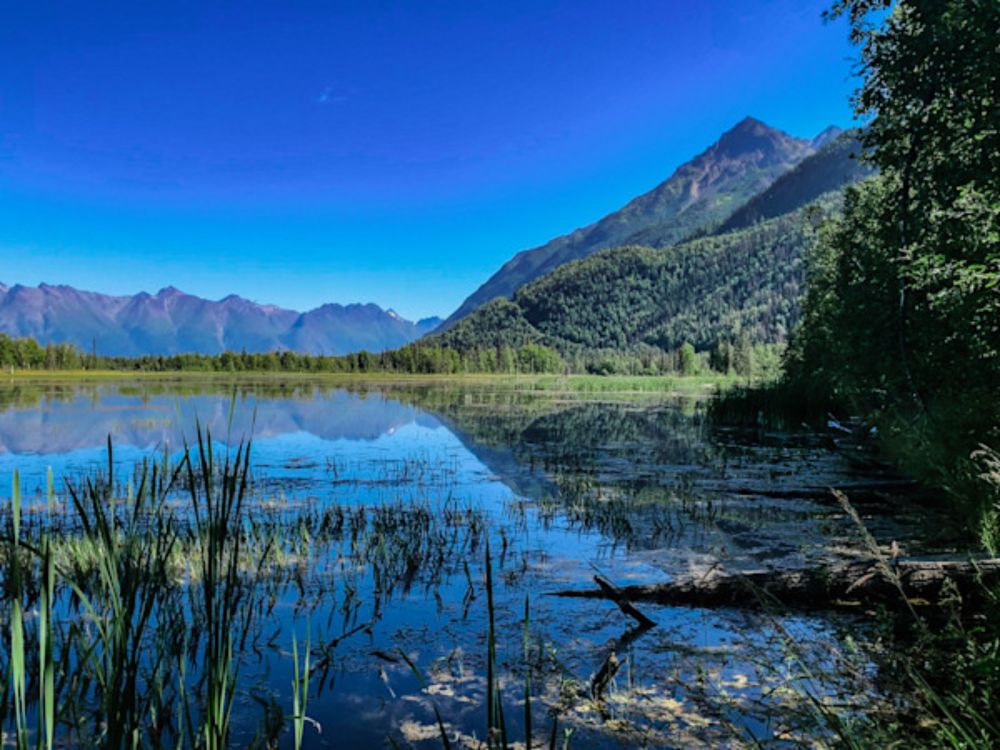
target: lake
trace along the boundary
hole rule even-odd
[[[742,747],[758,739],[770,746],[792,746],[828,732],[817,704],[845,714],[868,711],[880,702],[878,675],[862,647],[871,627],[869,619],[843,611],[706,609],[638,605],[657,625],[643,630],[607,600],[551,596],[554,592],[594,588],[595,573],[619,584],[660,582],[710,571],[813,566],[856,554],[859,531],[829,493],[834,486],[850,496],[879,542],[896,540],[910,552],[932,552],[942,543],[912,487],[860,454],[837,449],[828,435],[719,430],[704,419],[710,392],[591,393],[510,383],[366,384],[343,386],[298,379],[222,382],[17,383],[0,386],[0,493],[7,508],[16,471],[30,528],[43,528],[71,505],[64,487],[107,468],[109,435],[118,495],[131,498],[141,481],[132,469],[139,461],[175,462],[201,425],[222,452],[253,435],[245,529],[267,560],[243,605],[255,609],[240,639],[231,744],[242,747],[265,735],[290,748],[295,740],[281,719],[292,714],[295,661],[311,646],[303,747],[442,747],[438,715],[454,747],[482,747],[494,695],[508,741],[523,748],[530,704],[533,745],[581,747]],[[202,663],[190,639],[187,672],[166,669],[156,677],[196,692]],[[59,611],[64,624],[87,620],[64,591]],[[195,580],[182,570],[177,585],[195,587]],[[495,659],[490,659],[490,618],[494,621]],[[177,709],[164,737],[181,725]],[[900,499],[907,512],[884,512]],[[492,587],[485,589],[488,549]],[[180,605],[193,622],[195,605]]]

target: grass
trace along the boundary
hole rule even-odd
[[[857,696],[845,706],[825,700],[822,688],[825,666],[814,663],[807,647],[785,628],[780,619],[780,604],[763,591],[752,592],[761,600],[766,617],[784,642],[785,662],[794,666],[791,673],[781,678],[785,692],[799,698],[816,725],[817,746],[858,749],[919,747],[931,750],[988,750],[1000,746],[1000,710],[996,701],[1000,693],[1000,631],[997,626],[1000,603],[1000,591],[983,590],[986,609],[969,611],[958,597],[945,595],[936,607],[914,607],[904,594],[904,586],[885,550],[877,543],[847,496],[835,490],[834,497],[856,533],[858,555],[870,559],[903,600],[906,606],[873,613],[881,636],[865,644],[853,641],[876,668],[882,694],[899,696],[895,701],[867,704]],[[867,681],[868,668],[860,667],[858,680]]]
[[[244,602],[249,593],[241,571],[243,536],[241,527],[244,523],[243,510],[247,495],[250,464],[250,444],[240,442],[233,457],[224,453],[224,462],[217,476],[211,433],[203,436],[199,426],[197,432],[197,451],[200,472],[197,478],[192,460],[185,461],[196,538],[199,542],[201,586],[195,588],[190,610],[204,617],[203,628],[206,635],[202,659],[206,672],[207,689],[202,731],[204,746],[208,750],[223,750],[228,744],[229,730],[239,668],[236,652],[242,649],[248,629],[255,609]],[[261,567],[269,554],[266,544],[259,557]]]
[[[199,428],[195,444],[172,462],[168,456],[142,462],[127,476],[116,474],[113,448],[109,440],[106,467],[68,485],[65,497],[59,496],[52,480],[26,513],[16,472],[10,507],[0,509],[8,528],[0,548],[0,617],[9,624],[1,667],[6,677],[0,690],[0,729],[9,729],[18,749],[85,744],[103,748],[159,747],[220,749],[232,745],[233,712],[243,700],[239,669],[247,653],[268,650],[278,634],[264,632],[261,624],[285,590],[326,584],[333,572],[345,623],[356,622],[362,604],[379,614],[388,599],[416,584],[435,585],[480,543],[487,527],[481,513],[452,499],[432,509],[429,502],[389,501],[369,506],[352,506],[278,503],[253,494],[249,442],[221,451]],[[370,626],[363,621],[336,636],[291,643],[295,670],[291,709],[279,722],[267,702],[256,747],[272,747],[282,724],[289,724],[295,748],[303,744],[309,693],[322,687],[338,643]],[[372,595],[363,598],[355,579],[362,565],[373,584]],[[316,588],[308,607],[333,603],[334,590]]]
[[[163,682],[153,678],[184,658],[185,645],[195,639],[205,644],[197,663],[206,667],[198,704],[205,706],[194,746],[218,749],[227,745],[235,656],[232,645],[233,617],[244,611],[238,600],[244,589],[234,573],[240,535],[228,536],[231,530],[223,521],[240,512],[238,502],[248,466],[241,453],[220,468],[218,488],[211,484],[216,473],[209,444],[201,443],[197,463],[187,456],[175,467],[144,463],[138,470],[137,490],[118,496],[112,449],[109,441],[107,471],[86,478],[81,486],[69,486],[68,523],[53,522],[50,497],[48,517],[24,534],[20,494],[15,480],[7,554],[10,565],[9,607],[11,626],[10,670],[13,684],[14,719],[18,748],[28,748],[28,708],[37,716],[36,746],[50,748],[57,742],[57,724],[62,718],[60,743],[73,736],[105,749],[158,746],[163,739]],[[185,611],[182,588],[172,576],[172,557],[184,533],[205,551],[201,584],[188,589],[204,599]],[[181,524],[168,503],[186,467],[196,522],[191,528]],[[40,609],[36,632],[29,635],[24,627],[24,601]],[[31,671],[26,658],[31,635],[39,653],[37,671]],[[187,627],[188,612],[205,616],[194,631]],[[37,700],[31,702],[24,688],[29,681],[38,684]],[[73,539],[52,540],[52,535],[74,528]],[[199,497],[194,466],[205,483],[205,495]],[[178,725],[171,731],[179,738],[185,736]],[[83,619],[66,616],[81,611]],[[70,627],[57,628],[57,618]],[[57,646],[63,658],[56,664]]]
[[[881,640],[871,653],[883,676],[884,690],[907,698],[882,712],[843,716],[820,704],[814,695],[805,696],[816,706],[821,722],[848,747],[921,747],[957,750],[1000,747],[1000,713],[997,709],[1000,682],[1000,592],[984,588],[975,609],[956,594],[926,613],[911,606],[893,569],[845,496],[836,492],[841,507],[859,533],[861,552],[875,560],[883,575],[896,586],[906,605],[903,616],[880,616]],[[1000,455],[994,447],[970,441],[972,419],[966,411],[936,404],[933,413],[904,414],[892,407],[866,413],[865,427],[871,427],[880,458],[926,487],[937,487],[949,510],[947,522],[969,543],[977,541],[986,552],[995,556],[1000,545]],[[779,382],[731,390],[710,404],[708,413],[717,423],[771,429],[794,429],[803,425],[816,428],[832,416],[843,418],[851,415],[850,404],[835,402],[801,381]],[[989,405],[983,404],[981,417],[990,418]],[[995,435],[996,425],[977,433]]]
[[[680,390],[710,390],[714,386],[727,388],[740,382],[736,376],[711,373],[694,375],[646,376],[574,374],[562,375],[500,374],[401,374],[385,372],[361,373],[257,372],[239,372],[229,373],[190,371],[176,372],[157,372],[98,370],[16,370],[1,377],[9,383],[64,382],[116,382],[127,381],[252,383],[295,382],[319,382],[393,384],[455,383],[478,384],[533,390],[575,392],[614,392]]]
[[[10,633],[10,657],[9,672],[13,687],[13,707],[15,719],[15,737],[18,750],[26,750],[28,746],[26,700],[27,667],[23,609],[23,580],[20,550],[21,500],[19,475],[15,470],[13,481],[12,498],[10,564],[11,580]]]
[[[293,633],[292,648],[293,669],[292,692],[293,696],[292,711],[292,716],[295,750],[301,750],[305,725],[307,718],[306,714],[309,689],[310,667],[310,638],[307,628],[307,634],[304,649],[303,660],[300,664],[297,639]]]

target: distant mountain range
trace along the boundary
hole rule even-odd
[[[670,351],[689,341],[701,350],[744,333],[757,342],[783,341],[798,319],[800,298],[804,285],[804,253],[815,234],[815,225],[840,207],[841,188],[873,173],[871,169],[856,158],[861,149],[855,134],[828,129],[806,145],[807,156],[766,184],[754,195],[735,203],[716,188],[715,197],[695,210],[700,224],[684,225],[690,239],[676,241],[683,217],[701,198],[662,223],[649,225],[630,235],[624,244],[605,249],[587,249],[587,256],[560,264],[554,270],[518,287],[511,296],[496,297],[438,331],[429,341],[461,350],[541,342],[566,354],[632,351],[646,347]],[[757,121],[744,121],[695,161],[701,173],[718,171],[707,162],[735,164],[733,153],[768,153],[774,143],[779,151],[803,152]],[[761,178],[758,156],[741,160],[754,180]],[[746,185],[750,179],[731,171],[725,182]],[[622,211],[597,223],[622,222]],[[723,203],[729,207],[729,215],[716,219]],[[689,197],[698,181],[686,181]],[[671,179],[689,171],[683,166]]]
[[[777,179],[839,137],[842,131],[832,125],[813,139],[796,138],[748,116],[721,136],[715,144],[680,167],[666,180],[595,223],[555,239],[539,247],[518,253],[477,290],[446,320],[441,330],[447,329],[482,305],[498,297],[510,298],[517,289],[568,262],[585,258],[602,249],[627,245],[662,247],[713,231],[739,208],[774,184]]]
[[[259,352],[290,350],[313,354],[342,354],[364,350],[375,352],[399,347],[414,341],[441,324],[438,317],[412,322],[374,304],[330,304],[302,313],[270,305],[262,305],[234,295],[214,302],[167,287],[152,295],[144,292],[131,296],[113,296],[78,290],[70,286],[41,284],[37,287],[0,285],[0,334],[33,337],[41,343],[71,343],[88,352],[95,346],[99,354],[127,356],[187,353],[215,354],[226,350]]]

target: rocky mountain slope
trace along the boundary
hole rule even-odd
[[[449,327],[483,304],[498,297],[510,297],[517,288],[542,276],[565,263],[586,257],[602,249],[625,244],[663,245],[676,243],[723,221],[736,209],[814,152],[817,147],[811,140],[795,138],[748,116],[723,135],[710,148],[678,168],[667,180],[595,223],[553,240],[539,247],[518,253],[467,299],[447,320],[443,328]],[[816,139],[819,144],[835,132],[827,129]]]
[[[818,150],[784,173],[722,221],[702,226],[690,240],[664,245],[673,224],[661,231],[654,224],[635,236],[647,242],[610,248],[565,264],[517,289],[512,296],[491,300],[428,341],[462,350],[541,343],[566,353],[636,350],[647,346],[670,351],[689,341],[702,350],[745,333],[754,342],[782,342],[798,320],[800,299],[804,284],[804,255],[822,218],[840,209],[842,188],[871,174],[871,168],[857,160],[860,149],[855,133],[829,132]]]

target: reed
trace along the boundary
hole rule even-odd
[[[526,594],[524,602],[523,647],[523,656],[525,672],[524,685],[524,707],[525,741],[526,750],[531,750],[533,733],[532,726],[531,694],[532,682],[532,673],[530,655],[530,603],[529,598]]]
[[[55,588],[55,571],[50,540],[46,537],[43,542],[41,564],[42,586],[38,628],[39,654],[39,699],[38,722],[38,746],[50,750],[54,747],[56,715],[55,694],[54,623]]]
[[[487,711],[487,743],[490,748],[506,749],[508,745],[506,727],[503,711],[503,700],[500,688],[497,665],[495,611],[492,566],[489,541],[487,540],[485,550],[485,585],[487,597],[488,628],[487,645],[487,693],[486,697]]]
[[[27,711],[26,707],[27,673],[24,620],[22,608],[23,587],[20,557],[21,493],[19,473],[15,470],[13,477],[11,523],[11,543],[10,550],[11,580],[10,647],[10,664],[16,733],[15,737],[18,750],[27,750],[29,745]]]
[[[452,744],[445,724],[435,701],[431,700],[431,704],[435,717],[440,737],[444,750],[451,750]],[[405,662],[417,679],[422,689],[427,687],[427,682],[423,674],[417,666],[407,654],[402,649],[398,649],[397,652],[402,660]]]
[[[256,606],[249,593],[261,576],[261,562],[270,558],[268,544],[244,551],[245,529],[241,519],[249,472],[249,444],[240,446],[233,457],[216,464],[211,438],[200,433],[197,454],[187,450],[180,461],[142,462],[123,484],[116,480],[113,446],[108,441],[106,469],[67,486],[68,504],[57,504],[51,474],[46,478],[47,513],[35,516],[26,533],[19,476],[15,473],[4,553],[8,564],[4,601],[9,613],[9,648],[0,705],[0,725],[11,719],[17,748],[50,748],[68,741],[112,749],[165,746],[219,748],[226,746],[238,665]],[[185,483],[191,505],[178,517],[177,493]],[[37,627],[26,628],[25,607],[38,608]],[[189,682],[186,665],[193,655],[199,679]],[[37,645],[37,661],[27,658]],[[191,701],[202,708],[192,713]]]
[[[293,710],[292,719],[295,750],[300,750],[302,746],[303,736],[305,726],[310,674],[310,638],[307,628],[307,634],[304,651],[304,659],[300,666],[297,640],[294,634],[292,642],[293,674],[292,686],[293,696]]]
[[[199,735],[206,750],[223,750],[228,744],[233,702],[239,671],[238,653],[245,645],[254,611],[247,600],[251,583],[246,580],[241,571],[241,556],[245,539],[243,510],[248,491],[251,442],[240,442],[234,454],[225,453],[219,467],[210,432],[204,433],[199,423],[196,428],[197,472],[189,450],[184,451],[187,482],[193,520],[194,548],[198,554],[200,586],[191,589],[191,610],[199,614],[205,638],[201,659],[206,675],[206,687]],[[257,575],[268,555],[266,548],[259,557]]]

